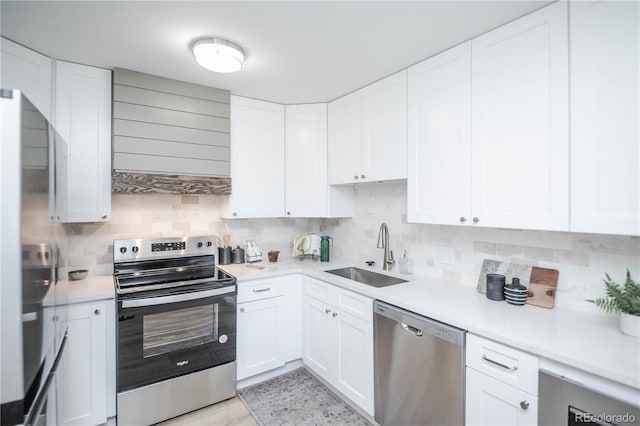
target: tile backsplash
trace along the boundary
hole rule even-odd
[[[622,280],[628,267],[636,280],[640,278],[640,241],[639,237],[485,228],[474,226],[452,226],[412,224],[406,222],[406,182],[356,185],[354,196],[354,217],[347,219],[272,219],[226,220],[220,218],[220,195],[204,195],[112,194],[112,221],[108,223],[68,224],[64,228],[69,237],[69,267],[87,268],[94,274],[112,274],[112,244],[115,239],[167,237],[231,232],[231,245],[241,244],[241,238],[253,237],[263,251],[278,250],[289,256],[293,236],[305,232],[314,232],[332,236],[335,240],[330,256],[351,259],[362,266],[366,260],[382,261],[383,250],[376,248],[379,225],[384,221],[389,225],[391,247],[397,264],[404,251],[413,259],[415,274],[446,280],[468,286],[470,291],[475,291],[482,262],[485,258],[512,261],[560,270],[556,306],[598,312],[592,305],[583,300],[604,295],[602,280],[606,271],[616,280]]]

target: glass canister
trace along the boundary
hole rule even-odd
[[[329,262],[330,258],[330,239],[331,241],[331,246],[332,244],[333,238],[329,236],[321,236],[321,254],[320,258],[321,262]]]

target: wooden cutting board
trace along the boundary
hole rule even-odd
[[[548,308],[552,308],[554,304],[559,274],[559,271],[554,269],[543,268],[532,266],[530,281],[528,287],[528,293],[527,304]]]

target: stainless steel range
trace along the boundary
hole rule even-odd
[[[122,425],[152,424],[236,396],[236,278],[216,268],[214,253],[216,249],[213,236],[196,237],[126,240],[114,240],[114,277],[118,307],[117,332],[117,403],[118,423]]]

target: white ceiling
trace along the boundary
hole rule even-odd
[[[337,1],[230,2],[200,1],[4,1],[0,3],[0,32],[3,36],[54,58],[108,68],[119,67],[229,90],[235,94],[287,104],[329,101],[382,78],[432,55],[550,3],[546,1]],[[197,67],[187,46],[201,36],[221,36],[242,45],[248,54],[243,70],[234,74],[217,74]]]

